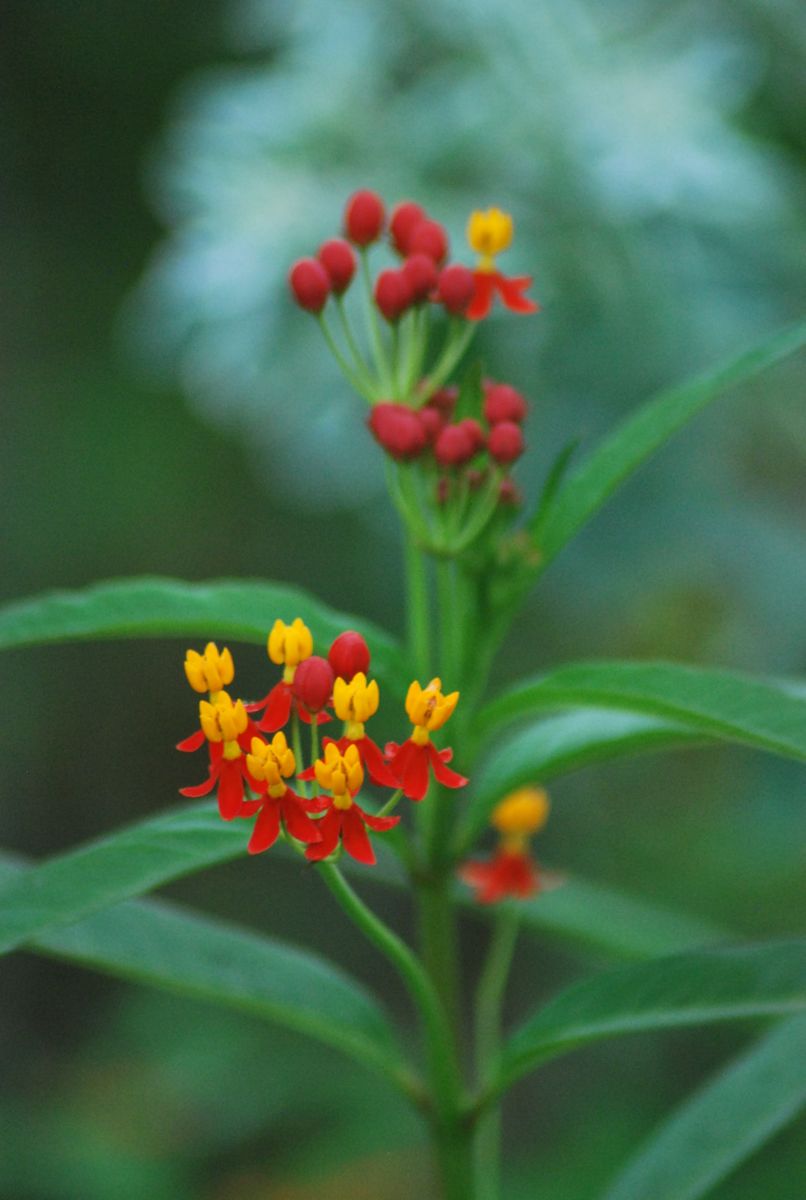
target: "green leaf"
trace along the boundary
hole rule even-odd
[[[806,939],[786,939],[756,945],[710,949],[622,967],[576,984],[541,1009],[512,1035],[504,1050],[500,1079],[495,1090],[500,1092],[542,1062],[593,1041],[633,1033],[730,1020],[791,1013],[806,1008]]]
[[[605,1194],[602,1200],[698,1200],[797,1116],[806,1103],[806,1017],[796,1017],[782,1023],[682,1105],[652,1136],[631,1160]]]
[[[244,822],[223,823],[213,800],[167,811],[69,851],[11,877],[4,886],[0,885],[0,953],[5,953],[48,930],[75,923],[82,918],[195,871],[245,854],[249,830]]]
[[[639,714],[592,709],[584,709],[567,714],[538,720],[502,740],[495,739],[492,750],[472,779],[472,792],[459,840],[461,857],[486,827],[491,809],[509,791],[528,783],[543,783],[577,769],[607,760],[663,749],[699,745],[708,739],[680,723]]]
[[[542,526],[540,540],[541,568],[549,563],[558,552],[601,507],[622,482],[671,436],[708,404],[729,388],[748,380],[799,349],[806,343],[806,321],[801,321],[777,333],[735,359],[681,386],[666,390],[645,404],[610,435],[588,458],[560,490]]]
[[[737,742],[795,759],[806,760],[806,698],[796,694],[795,685],[670,663],[613,661],[571,665],[514,687],[487,705],[477,716],[478,728],[484,732],[505,721],[528,717],[539,710],[591,705],[662,718],[681,723],[695,735]]]
[[[315,954],[217,920],[187,912],[172,904],[140,901],[124,903],[67,928],[47,930],[33,939],[30,948],[119,976],[249,1012],[326,1042],[389,1074],[399,1074],[401,1062],[390,1023],[377,1001],[347,974]],[[0,882],[23,877],[27,870],[5,855],[0,860]]]
[[[278,616],[287,621],[299,615],[311,629],[318,650],[326,652],[329,642],[348,627],[364,634],[371,649],[373,673],[399,692],[406,673],[399,644],[387,633],[362,618],[337,612],[299,589],[281,583],[226,580],[197,583],[145,577],[99,583],[82,590],[54,592],[15,602],[0,608],[0,649],[77,640],[142,637],[225,638],[264,645],[271,625]]]
[[[172,809],[52,858],[0,883],[0,952],[7,952],[38,936],[76,922],[89,915],[152,890],[179,877],[244,855],[249,830],[245,822],[221,822],[214,800]],[[698,918],[671,912],[614,890],[572,879],[560,889],[519,905],[524,926],[597,951],[621,957],[636,958],[669,953],[687,946],[724,939],[728,934]],[[364,881],[385,886],[407,886],[379,837],[379,864],[371,870],[344,861],[345,870],[354,870]],[[468,888],[457,886],[457,899],[480,916],[490,916],[473,903]]]

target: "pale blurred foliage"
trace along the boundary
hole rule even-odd
[[[287,303],[284,280],[289,263],[338,231],[343,201],[356,186],[376,186],[389,200],[416,197],[449,226],[456,257],[470,259],[462,237],[467,211],[495,201],[515,213],[518,235],[506,265],[534,272],[544,314],[530,323],[500,316],[487,324],[477,343],[491,373],[517,381],[538,403],[522,479],[536,478],[559,446],[577,431],[594,436],[657,387],[738,350],[798,313],[799,264],[806,250],[796,159],[745,130],[738,119],[766,78],[772,37],[798,30],[796,8],[786,0],[766,5],[767,38],[759,37],[754,5],[550,2],[461,0],[406,0],[402,3],[242,0],[231,7],[231,45],[252,60],[194,79],[179,94],[164,138],[150,163],[148,187],[168,232],[128,313],[148,357],[178,371],[190,400],[216,424],[243,437],[271,491],[292,506],[358,509],[383,489],[381,463],[361,425],[364,413],[329,359],[315,324]],[[713,650],[752,664],[755,621],[772,618],[782,643],[772,651],[782,664],[806,653],[803,633],[781,619],[775,589],[753,596],[759,574],[786,568],[792,585],[806,585],[802,563],[784,567],[777,549],[806,534],[769,496],[748,501],[742,463],[757,446],[755,420],[746,404],[718,428],[706,417],[682,460],[672,448],[663,458],[664,485],[647,506],[637,491],[585,551],[585,572],[597,571],[599,600],[628,603],[630,578],[611,572],[612,534],[623,531],[642,576],[679,593],[717,638]],[[723,627],[708,614],[720,608],[725,572],[762,612]],[[753,569],[730,549],[717,551],[726,522],[759,529]],[[791,404],[767,411],[764,438],[790,442]],[[694,503],[700,541],[692,559],[688,539]],[[679,578],[656,530],[668,528]],[[370,522],[387,521],[383,505],[371,507]],[[713,554],[729,557],[714,572]],[[580,605],[579,579],[570,604]]]

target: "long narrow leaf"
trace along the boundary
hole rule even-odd
[[[537,720],[503,740],[496,740],[494,747],[472,779],[472,794],[460,837],[461,852],[467,851],[485,827],[492,807],[507,792],[526,783],[543,782],[595,763],[657,750],[701,745],[709,739],[680,723],[639,714],[593,709],[584,709],[574,712]]]
[[[213,801],[173,809],[69,851],[0,882],[0,954],[118,903],[144,894],[182,876],[244,855],[249,830],[245,822],[222,823]],[[524,926],[599,952],[626,958],[649,957],[725,938],[724,932],[695,917],[673,913],[606,888],[571,879],[560,889],[521,905]],[[404,886],[403,877],[378,838],[381,855],[377,868],[355,867],[364,880],[387,886]],[[457,897],[478,914],[465,885],[457,885]]]
[[[540,537],[541,566],[545,566],[588,520],[598,511],[617,487],[690,419],[729,388],[748,380],[799,349],[806,343],[806,321],[802,321],[777,333],[737,358],[681,386],[667,390],[645,404],[602,443],[562,487],[542,525]]]
[[[780,1024],[685,1103],[656,1130],[606,1192],[602,1200],[699,1200],[767,1141],[794,1119],[806,1104],[806,1017],[798,1016]]]
[[[719,671],[669,663],[613,661],[571,665],[518,685],[491,702],[478,714],[478,728],[484,732],[505,721],[527,718],[542,710],[592,705],[679,722],[699,736],[737,742],[799,760],[806,760],[806,698],[796,693],[792,685]]]
[[[264,645],[270,628],[277,616],[287,621],[298,615],[310,626],[320,653],[336,635],[350,627],[365,635],[372,653],[373,672],[399,691],[403,671],[399,646],[390,635],[364,619],[337,612],[300,589],[275,582],[225,580],[195,583],[165,578],[144,577],[103,582],[78,591],[54,592],[11,603],[0,609],[0,649],[47,643],[97,639],[171,636],[232,639]]]
[[[590,1042],[625,1034],[745,1018],[792,1013],[806,1008],[806,939],[785,939],[757,945],[711,949],[622,967],[576,984],[541,1009],[513,1034],[505,1048],[497,1091],[505,1088],[542,1062]]]
[[[375,999],[344,972],[317,955],[220,921],[198,915],[166,903],[140,901],[121,904],[66,928],[50,929],[31,940],[33,949],[136,981],[237,1008],[286,1026],[344,1050],[388,1074],[400,1074],[401,1062],[390,1023]],[[8,856],[0,857],[0,883],[24,876],[28,870]]]

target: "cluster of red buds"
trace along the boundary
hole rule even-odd
[[[189,649],[184,664],[186,677],[194,691],[208,696],[199,703],[200,729],[177,745],[187,753],[208,744],[208,776],[201,784],[181,789],[183,796],[199,797],[216,790],[222,819],[257,817],[247,849],[253,854],[268,850],[282,835],[314,862],[344,852],[369,866],[376,861],[368,832],[387,832],[401,820],[389,814],[403,796],[417,802],[424,800],[432,778],[451,789],[464,786],[468,780],[448,767],[453,751],[435,747],[430,735],[446,723],[459,701],[459,692],[443,694],[439,678],[424,686],[412,681],[404,704],[413,732],[400,744],[390,741],[383,749],[367,734],[365,725],[378,710],[380,699],[377,681],[368,679],[371,653],[362,635],[347,630],[334,640],[326,658],[313,654],[313,638],[299,616],[289,626],[278,618],[267,638],[269,660],[283,668],[281,677],[261,700],[251,703],[233,699],[227,689],[235,677],[231,652],[210,642],[202,653]],[[394,793],[376,812],[356,802],[367,775],[374,786]],[[335,718],[343,723],[340,738],[325,737],[319,754],[318,726]],[[306,768],[302,761],[301,724],[311,729],[311,762]],[[314,780],[320,793],[309,797],[307,785]],[[291,724],[291,745],[284,730]],[[299,782],[292,788],[287,781],[295,777]]]

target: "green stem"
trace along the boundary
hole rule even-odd
[[[354,390],[365,399],[372,403],[374,394],[372,390],[354,369],[343,354],[322,312],[318,316],[318,322],[329,347],[341,370]]]
[[[355,370],[361,377],[368,391],[374,395],[378,389],[373,379],[369,368],[356,342],[346,309],[343,296],[336,296],[336,305],[344,337],[353,360]]]
[[[390,400],[393,387],[391,370],[384,345],[378,313],[374,300],[372,282],[367,252],[365,247],[359,251],[361,266],[361,273],[364,286],[365,298],[365,304],[372,348],[380,384],[384,393]]]
[[[454,317],[443,351],[428,376],[428,393],[430,394],[439,389],[449,376],[468,348],[475,334],[477,322],[466,321]]]
[[[457,634],[462,615],[456,609],[454,565],[450,559],[441,559],[436,563],[437,586],[441,636],[441,651],[439,667],[445,690],[451,691],[460,686],[458,675]]]
[[[520,914],[515,906],[502,908],[497,915],[485,964],[480,979],[476,996],[475,1050],[479,1084],[482,1088],[493,1074],[501,1051],[501,1009],[518,934]],[[499,1200],[501,1167],[501,1119],[500,1106],[496,1105],[486,1111],[480,1119],[476,1149],[476,1159],[478,1186],[478,1200]]]
[[[406,559],[405,564],[407,599],[408,644],[414,665],[416,676],[424,681],[428,679],[431,659],[428,582],[425,556],[418,546],[411,530],[407,525],[404,531]]]
[[[453,1033],[434,987],[418,958],[392,930],[364,904],[334,864],[326,862],[319,865],[319,873],[342,908],[368,939],[395,967],[411,995],[423,1022],[430,1077],[433,1086],[438,1122],[449,1128],[457,1122],[462,1104],[462,1084],[453,1048]]]
[[[376,815],[382,817],[386,816],[392,813],[402,797],[403,793],[402,788],[399,788],[381,808]]]

